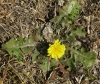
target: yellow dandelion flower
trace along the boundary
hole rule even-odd
[[[60,42],[57,38],[57,40],[55,40],[54,44],[50,44],[48,50],[48,56],[50,56],[52,58],[56,59],[57,61],[57,59],[62,57],[63,56],[66,49],[64,44],[60,44]]]

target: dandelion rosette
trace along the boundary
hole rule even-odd
[[[48,56],[50,56],[52,58],[56,59],[57,61],[57,59],[62,57],[64,54],[66,49],[64,44],[61,44],[59,40],[57,40],[59,39],[55,40],[54,44],[50,44],[48,50]]]

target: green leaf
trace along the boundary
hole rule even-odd
[[[68,41],[71,43],[75,41],[77,39],[75,37],[76,35],[72,33],[68,36]]]
[[[30,46],[21,48],[21,50],[25,53],[29,53],[36,48],[33,46],[28,47]]]
[[[34,61],[38,60],[37,57],[40,53],[38,52],[36,48],[35,47],[34,52],[31,56],[32,56],[32,61]]]
[[[80,28],[77,28],[77,30],[75,32],[76,35],[80,37],[83,36],[87,35],[85,34],[87,33]]]
[[[53,58],[50,62],[50,67],[53,67],[57,66],[57,61],[54,59]]]
[[[60,22],[62,18],[61,16],[55,16],[54,18],[49,21],[56,23],[55,24]]]
[[[34,48],[35,45],[32,46],[29,44],[33,43],[34,45],[33,41],[34,42],[33,36],[30,35],[28,39],[25,40],[24,38],[20,37],[16,38],[18,39],[16,40],[13,38],[11,39],[7,42],[3,44],[2,45],[2,49],[7,50],[5,51],[9,51],[8,52],[11,56],[14,55],[16,56],[16,59],[21,60],[22,60],[22,52],[25,53],[30,53],[30,51],[34,50],[35,46]],[[30,45],[30,46],[29,47],[29,45]]]
[[[76,68],[76,61],[74,55],[76,54],[74,52],[70,52],[71,57],[68,59],[70,60],[69,63],[69,70],[75,70]]]
[[[13,48],[15,47],[16,41],[14,39],[13,37],[12,39],[7,42],[8,43],[2,44],[2,48],[4,49]]]
[[[52,19],[51,18],[51,22],[54,22],[56,24],[60,22],[62,22],[64,18],[66,17],[65,23],[68,22],[68,23],[72,23],[72,19],[73,21],[79,14],[80,5],[79,4],[76,0],[71,0],[66,4],[64,5],[66,6],[62,6],[64,7],[60,9],[59,14],[60,15],[56,16]],[[63,22],[63,23],[64,23],[65,22]],[[63,25],[63,24],[62,23],[62,25]],[[61,21],[61,20],[62,20],[62,21]]]
[[[66,23],[66,18],[65,18],[61,20],[61,23],[62,27],[65,27]]]
[[[37,57],[36,55],[32,54],[31,53],[32,59],[32,61],[36,61]]]
[[[68,10],[68,14],[70,15],[68,15],[70,19],[74,20],[77,16],[78,16],[80,7],[79,3],[75,0],[71,0],[69,3]]]
[[[75,6],[77,2],[73,0],[73,1],[70,2],[68,8],[67,12],[68,10],[68,14],[70,14],[73,10],[73,9]]]
[[[41,59],[42,65],[41,63],[40,67],[44,72],[46,72],[50,70],[50,66],[48,65],[48,61],[45,57],[45,59]]]
[[[94,65],[96,61],[96,55],[92,50],[88,51],[85,51],[87,50],[83,47],[81,47],[77,46],[79,47],[73,46],[75,47],[72,47],[69,55],[70,55],[69,61],[70,59],[69,63],[71,64],[68,64],[69,68],[69,70],[75,70],[75,69],[77,66],[76,62],[77,63],[82,63],[84,68],[86,68],[90,67]],[[73,48],[74,48],[74,49],[73,50]]]
[[[13,51],[10,47],[9,49],[6,49],[10,55],[11,57],[13,55]]]
[[[16,47],[20,46],[24,43],[24,39],[21,37],[19,37],[19,39],[18,37],[16,41],[15,39],[16,43]]]
[[[22,54],[21,50],[19,49],[16,49],[12,50],[13,54],[17,56],[21,56]]]
[[[75,61],[78,61],[82,63],[84,67],[89,67],[95,64],[96,58],[96,54],[91,50],[87,52],[83,50],[85,49],[80,49],[82,50],[78,51],[79,52],[83,55],[85,56],[81,56],[77,54],[73,55],[75,56]]]
[[[26,44],[34,42],[34,38],[31,34],[28,38],[28,40],[27,38],[24,42],[24,44]]]

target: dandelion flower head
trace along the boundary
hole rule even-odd
[[[64,54],[66,49],[64,44],[61,44],[59,40],[57,40],[59,39],[55,40],[54,44],[50,44],[48,50],[48,56],[50,56],[52,58],[56,59],[57,61],[57,59],[62,57]]]

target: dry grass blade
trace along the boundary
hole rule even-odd
[[[0,80],[0,84],[4,84],[1,78]]]
[[[88,49],[95,51],[97,56],[96,60],[95,67],[91,66],[91,73],[86,73],[88,72],[84,71],[82,66],[76,67],[76,69],[75,73],[68,73],[65,70],[65,73],[62,69],[60,74],[63,73],[63,77],[57,75],[59,75],[59,71],[53,71],[51,68],[50,72],[53,72],[51,79],[55,79],[53,80],[46,80],[42,74],[44,74],[42,69],[41,71],[40,67],[40,63],[36,63],[38,62],[32,60],[32,54],[33,54],[34,57],[34,53],[31,54],[28,53],[23,55],[23,59],[25,59],[23,63],[24,64],[18,63],[18,64],[14,61],[15,59],[13,54],[13,56],[9,56],[7,52],[4,53],[0,50],[0,66],[1,64],[0,71],[0,84],[18,84],[20,83],[25,84],[29,82],[28,84],[45,84],[44,80],[45,81],[49,84],[96,84],[100,84],[100,75],[99,77],[100,71],[100,23],[100,0],[75,0],[80,3],[81,7],[80,14],[78,20],[74,20],[78,23],[74,23],[75,27],[79,26],[84,30],[86,31],[86,35],[83,40],[81,37],[79,38],[84,45]],[[1,47],[2,43],[6,43],[9,39],[14,38],[16,39],[21,36],[25,39],[27,39],[29,35],[33,35],[34,38],[35,36],[35,42],[21,46],[17,47],[20,48],[28,47],[32,46],[33,47],[37,45],[39,43],[36,41],[41,41],[40,37],[41,37],[39,32],[38,31],[38,30],[42,30],[41,35],[42,33],[43,40],[44,42],[44,38],[47,42],[54,42],[55,39],[59,39],[59,38],[63,40],[68,41],[66,37],[70,32],[69,33],[69,23],[66,23],[65,29],[66,30],[62,31],[64,28],[59,25],[60,26],[60,30],[49,21],[54,17],[59,15],[59,10],[71,0],[0,0],[0,48],[1,50]],[[71,54],[77,54],[77,56],[83,57],[87,59],[87,61],[89,56],[85,56],[81,53],[68,46],[65,48],[74,53]],[[65,80],[64,76],[68,76],[70,75],[70,80]],[[79,68],[83,70],[79,73]],[[14,58],[13,63],[12,62],[11,58]],[[76,31],[72,33],[76,34]],[[41,58],[42,56],[38,57],[36,58]],[[57,34],[59,36],[56,38]],[[6,69],[8,70],[6,74]],[[9,63],[7,62],[11,60]],[[66,19],[66,17],[63,18]],[[86,69],[89,70],[89,68]],[[43,81],[43,83],[40,82]],[[60,32],[61,29],[61,34]],[[46,71],[45,74],[46,76]],[[93,79],[92,77],[93,74]]]

